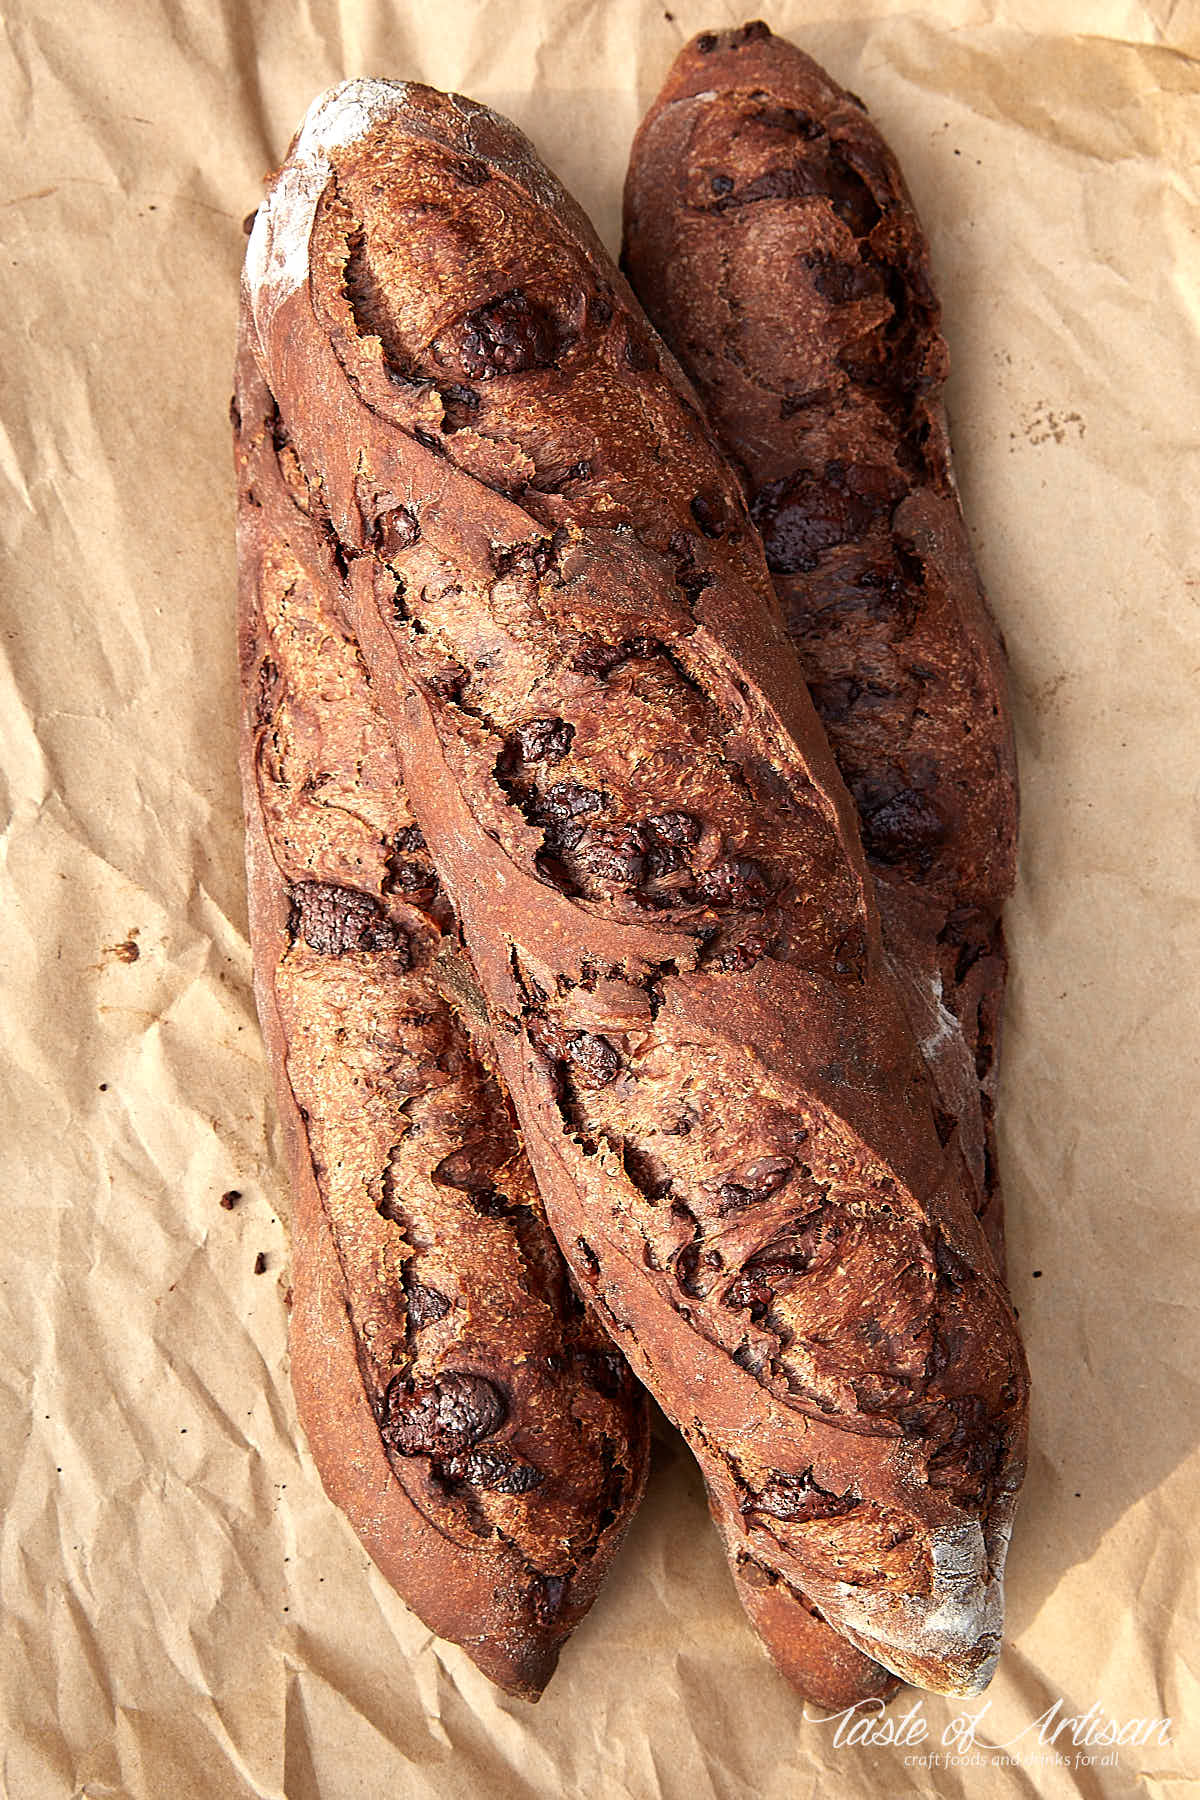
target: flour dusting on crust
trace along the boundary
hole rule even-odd
[[[827,1617],[867,1654],[909,1682],[936,1692],[965,1695],[981,1692],[992,1678],[1000,1653],[1004,1614],[1002,1575],[1006,1534],[988,1532],[997,1566],[990,1562],[984,1531],[977,1521],[968,1520],[934,1530],[929,1538],[933,1564],[929,1595],[922,1597],[879,1590],[875,1593],[844,1581],[835,1583],[827,1597],[814,1582],[810,1590]]]
[[[937,1021],[933,1031],[922,1039],[920,1047],[925,1061],[930,1064],[936,1061],[944,1045],[962,1039],[962,1028],[959,1020],[944,1004],[941,974],[935,971],[929,985],[932,1015]]]
[[[402,109],[408,92],[407,84],[362,78],[340,82],[314,99],[275,183],[257,213],[246,251],[244,278],[259,339],[264,340],[271,312],[308,279],[309,245],[319,198],[333,171],[329,153],[362,139],[380,120]]]

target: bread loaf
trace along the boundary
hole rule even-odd
[[[1016,811],[1015,757],[997,637],[979,592],[954,496],[940,392],[946,366],[926,242],[893,157],[859,104],[802,53],[757,24],[697,37],[680,53],[634,141],[626,184],[623,264],[638,297],[692,379],[768,533],[769,557],[791,636],[857,809],[877,887],[885,946],[938,1091],[943,1134],[956,1130],[974,1176],[982,1221],[998,1261],[1003,1257],[1002,1215],[993,1144],[995,1050],[1005,970],[999,910],[1013,882]],[[869,1676],[852,1664],[835,1691],[829,1683],[829,1651],[803,1602],[734,1557],[740,1594],[778,1664],[803,1691],[850,1705]],[[913,497],[923,488],[926,519],[918,541]]]
[[[562,1641],[589,1606],[642,1492],[648,1447],[644,1397],[577,1297],[550,1234],[502,1085],[448,1002],[439,954],[455,920],[406,801],[398,761],[342,610],[342,571],[318,484],[307,476],[244,340],[234,402],[238,478],[239,646],[244,702],[242,753],[256,996],[276,1088],[292,1183],[291,1372],[298,1405],[321,1478],[382,1570],[435,1633],[460,1643],[495,1682],[533,1700],[551,1673]]]
[[[756,536],[690,393],[584,219],[511,126],[470,102],[413,86],[351,82],[314,106],[254,230],[246,267],[257,352],[302,465],[319,478],[346,576],[344,601],[402,758],[412,806],[457,910],[491,1013],[497,1049],[556,1236],[629,1360],[689,1438],[720,1508],[741,1520],[749,1553],[803,1591],[858,1646],[904,1676],[946,1691],[974,1691],[989,1675],[999,1648],[1004,1550],[1024,1460],[1027,1379],[1014,1319],[976,1217],[961,1148],[939,1142],[933,1093],[887,967],[852,808],[796,669]]]
[[[758,23],[695,37],[679,55],[635,139],[626,186],[623,261],[639,299],[697,387],[722,446],[740,473],[809,688],[857,808],[892,962],[901,980],[911,1021],[938,1083],[943,1133],[957,1128],[995,1254],[1004,1256],[993,1125],[997,1041],[1006,967],[1000,910],[1014,883],[1017,804],[1015,755],[999,637],[980,590],[955,489],[941,393],[949,365],[925,237],[895,158],[860,103],[803,53]]]

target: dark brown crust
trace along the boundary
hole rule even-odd
[[[514,1694],[535,1700],[553,1670],[561,1644],[589,1607],[642,1493],[648,1456],[645,1400],[574,1292],[546,1222],[502,1089],[447,1002],[434,957],[452,917],[406,803],[396,758],[339,606],[339,579],[317,494],[309,489],[252,357],[242,344],[234,403],[239,496],[239,652],[245,700],[242,758],[256,998],[275,1082],[293,1194],[292,1382],[321,1480],[384,1573],[436,1634],[460,1643],[489,1677]]]
[[[862,106],[801,52],[761,28],[749,36],[719,33],[711,51],[685,47],[637,135],[626,190],[624,257],[652,319],[664,325],[745,482],[789,623],[814,690],[814,699],[858,801],[870,857],[952,909],[976,906],[991,911],[1012,888],[1015,853],[1015,768],[997,635],[979,591],[953,485],[941,396],[948,365],[926,242],[896,161]]]
[[[867,852],[880,884],[885,941],[902,974],[917,1039],[933,1043],[940,1105],[960,1126],[986,1232],[1002,1264],[1003,1228],[991,1122],[1006,959],[998,915],[1014,883],[1018,782],[1001,642],[979,586],[953,481],[941,393],[948,367],[926,241],[896,160],[860,103],[799,50],[758,23],[694,38],[679,55],[635,139],[626,186],[623,261],[640,299],[695,384],[762,529],[787,625],[842,772],[857,802]]]
[[[773,573],[791,635],[844,776],[854,792],[878,888],[884,940],[913,1028],[935,1077],[945,1131],[956,1128],[977,1187],[980,1221],[1003,1268],[1003,1222],[992,1126],[998,1024],[1006,966],[998,913],[1015,877],[1016,763],[998,637],[978,587],[953,489],[940,392],[947,364],[925,240],[895,159],[857,101],[800,52],[757,24],[695,38],[679,55],[634,141],[626,185],[623,265],[640,300],[698,388],[720,440],[742,475],[750,505],[774,541]],[[734,1559],[740,1594],[778,1663],[803,1692],[849,1705],[868,1671],[834,1662],[832,1637],[781,1584],[745,1579],[746,1562]],[[909,522],[923,501],[929,524],[920,540]]]
[[[816,1607],[772,1569],[739,1548],[730,1535],[730,1559],[739,1597],[777,1669],[806,1699],[837,1713],[859,1705],[862,1701],[888,1698],[901,1685],[898,1679],[861,1652],[828,1625]],[[713,1511],[719,1528],[725,1524],[724,1514]]]
[[[851,807],[788,649],[760,549],[688,391],[582,217],[513,129],[468,101],[372,83],[339,92],[313,115],[251,240],[251,295],[260,355],[304,465],[319,474],[348,578],[344,599],[405,763],[415,810],[458,912],[492,1016],[499,1057],[559,1242],[630,1361],[688,1436],[725,1516],[741,1521],[746,1549],[814,1599],[853,1640],[915,1679],[959,1692],[987,1679],[999,1644],[999,1568],[1024,1454],[1027,1378],[1010,1307],[975,1218],[962,1152],[939,1142],[930,1087],[888,973]],[[340,133],[356,108],[364,129]]]

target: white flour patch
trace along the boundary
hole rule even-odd
[[[371,79],[354,79],[340,84],[319,95],[310,106],[296,141],[275,184],[258,211],[246,250],[244,277],[260,342],[265,348],[267,324],[276,307],[307,280],[310,242],[318,202],[331,174],[330,152],[362,139],[378,121],[401,110],[408,93],[407,84]]]
[[[930,983],[929,993],[937,1020],[935,1030],[921,1040],[922,1053],[927,1062],[937,1057],[942,1047],[956,1038],[961,1033],[958,1018],[945,1007],[942,996],[943,992],[940,973],[935,973]]]
[[[844,1582],[834,1583],[829,1596],[819,1596],[817,1583],[812,1583],[812,1592],[835,1625],[848,1628],[859,1647],[901,1677],[934,1691],[966,1695],[980,1692],[990,1680],[1000,1655],[1004,1610],[1002,1583],[990,1568],[983,1530],[975,1520],[933,1531],[930,1542],[934,1572],[929,1595],[871,1593]]]
[[[951,487],[957,497],[959,495],[959,491],[952,451],[946,426],[944,411],[942,416],[943,432],[943,439],[945,447],[945,455],[946,471]]]

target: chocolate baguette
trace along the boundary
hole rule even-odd
[[[933,1093],[887,970],[850,802],[793,662],[757,538],[688,390],[583,217],[512,127],[472,102],[412,86],[350,82],[316,102],[254,227],[246,266],[258,354],[303,467],[319,477],[347,576],[346,605],[404,762],[412,805],[458,912],[491,1012],[498,1054],[559,1242],[634,1366],[690,1440],[720,1506],[742,1521],[750,1552],[804,1591],[852,1641],[908,1678],[951,1692],[986,1682],[999,1650],[1004,1552],[1024,1456],[1028,1380],[1012,1313],[977,1220],[962,1150],[939,1142]]]
[[[1001,643],[979,586],[953,480],[941,393],[949,365],[924,235],[896,161],[861,104],[808,57],[757,21],[734,31],[702,33],[683,49],[635,138],[626,185],[623,264],[644,307],[697,387],[722,446],[741,475],[796,650],[858,814],[892,962],[902,981],[912,1024],[937,1079],[944,1133],[956,1127],[978,1188],[978,1210],[1002,1267],[1003,1229],[993,1130],[998,1038],[1006,965],[1000,911],[1015,882],[1017,770]]]
[[[1015,877],[1016,763],[998,638],[979,590],[954,497],[940,391],[946,364],[925,239],[894,159],[859,105],[803,54],[756,23],[731,32],[702,34],[682,50],[634,140],[626,186],[623,264],[639,298],[696,385],[768,537],[768,555],[791,635],[858,811],[881,910],[885,948],[907,997],[909,1017],[938,1085],[944,1132],[956,1128],[976,1180],[982,1221],[1002,1267],[1003,1227],[992,1127],[996,1040],[1005,969],[999,911]],[[748,1563],[734,1560],[740,1595],[779,1665],[804,1692],[849,1705],[867,1672],[851,1666],[837,1693],[830,1687],[827,1650],[806,1613]],[[891,537],[893,506],[923,485],[941,502],[918,547],[908,507]]]
[[[511,1692],[535,1700],[555,1666],[560,1645],[591,1603],[641,1495],[648,1456],[645,1397],[575,1294],[549,1230],[502,1086],[447,1002],[439,953],[455,922],[407,803],[394,749],[342,613],[341,576],[319,489],[307,481],[244,341],[239,352],[234,409],[238,479],[239,648],[244,700],[242,757],[256,997],[276,1086],[292,1180],[293,1306],[290,1327],[291,1374],[299,1408],[321,1479],[387,1577],[436,1634],[460,1643],[485,1673]]]

